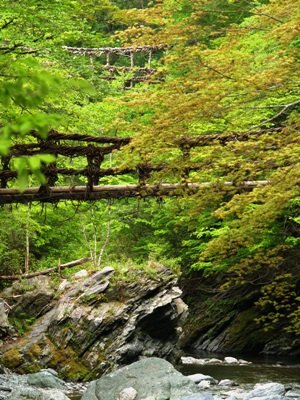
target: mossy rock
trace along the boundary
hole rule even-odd
[[[22,365],[23,361],[23,355],[19,349],[15,348],[12,348],[10,349],[2,355],[0,357],[0,362],[6,367],[10,369],[15,369]]]
[[[224,350],[228,349],[229,350],[235,349],[235,351],[240,352],[257,350],[263,347],[264,343],[268,340],[269,334],[264,331],[261,327],[259,327],[255,321],[257,317],[257,312],[254,307],[246,310],[239,313],[233,320],[227,329],[226,334],[226,341]]]

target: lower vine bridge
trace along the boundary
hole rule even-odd
[[[116,199],[132,197],[147,197],[179,196],[185,193],[191,193],[212,186],[212,182],[203,182],[193,183],[189,181],[189,175],[191,171],[197,171],[202,168],[196,163],[189,161],[190,150],[196,147],[205,146],[213,142],[218,142],[224,146],[231,141],[245,141],[256,136],[270,132],[274,133],[279,132],[278,128],[237,134],[212,134],[191,138],[182,137],[175,140],[175,145],[181,150],[183,166],[179,167],[167,163],[159,164],[140,163],[132,167],[103,167],[114,150],[119,150],[132,142],[131,138],[99,136],[91,136],[76,134],[64,134],[53,130],[49,132],[46,139],[41,140],[36,132],[32,132],[33,140],[29,143],[14,144],[7,155],[1,157],[0,182],[0,204],[40,202],[56,202],[60,200],[69,200],[92,201],[103,199]],[[29,187],[22,192],[12,187],[17,177],[17,172],[11,168],[14,157],[28,157],[42,154],[51,154],[56,157],[55,161],[43,167],[42,170],[47,182],[37,187]],[[221,183],[229,188],[237,186],[243,190],[250,190],[255,187],[268,184],[267,180],[259,181],[246,181],[236,184],[231,181]],[[168,176],[180,178],[174,183],[150,183],[153,173],[168,171]],[[127,176],[136,183],[108,184],[103,183],[103,179],[122,176]],[[85,160],[85,167],[72,168],[64,166],[66,158]]]

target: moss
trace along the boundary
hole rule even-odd
[[[13,348],[11,348],[4,354],[0,357],[0,362],[6,367],[10,369],[14,369],[22,365],[23,361],[23,356],[19,349]]]
[[[30,365],[26,365],[26,367],[25,368],[20,370],[20,372],[25,373],[34,373],[39,372],[41,368],[37,365],[36,364],[32,364]]]
[[[41,355],[42,351],[42,350],[39,344],[35,343],[31,345],[31,346],[27,351],[26,355],[29,359],[33,361],[35,360]]]
[[[266,332],[265,332],[256,324],[255,320],[257,316],[257,311],[253,308],[240,312],[237,316],[232,322],[227,331],[227,339],[228,337],[227,345],[229,349],[233,348],[237,351],[250,351],[259,349],[269,336]]]
[[[18,335],[23,336],[30,328],[36,320],[36,317],[27,315],[28,314],[23,313],[16,316],[10,317],[9,320],[10,324],[15,328],[18,334]]]
[[[87,375],[91,372],[78,358],[77,354],[69,347],[62,349],[58,349],[48,338],[46,346],[47,346],[50,356],[49,363],[48,361],[47,366],[56,370],[59,372],[61,377],[72,380],[85,380]]]

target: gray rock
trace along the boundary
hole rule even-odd
[[[137,396],[137,392],[134,388],[130,387],[128,388],[126,388],[121,391],[118,397],[118,400],[135,400],[136,396]]]
[[[207,361],[206,359],[197,359],[193,357],[187,356],[189,357],[181,357],[181,361],[183,365],[204,365],[208,362]]]
[[[7,303],[2,299],[0,299],[0,339],[5,337],[13,333],[13,327],[10,325],[7,314],[8,314]]]
[[[211,384],[211,382],[207,380],[202,380],[198,385],[199,388],[202,389],[206,389],[210,388]]]
[[[19,297],[17,302],[14,306],[10,314],[18,318],[24,318],[24,316],[28,317],[37,318],[45,314],[49,310],[51,306],[51,302],[54,297],[54,293],[52,289],[45,288],[37,289],[27,292],[23,294]]]
[[[83,269],[81,270],[80,270],[73,275],[74,278],[77,279],[87,278],[88,276],[88,271],[84,269]]]
[[[232,357],[225,357],[224,360],[225,363],[230,364],[238,364],[238,360],[236,358]]]
[[[10,370],[2,365],[0,363],[0,374],[9,374],[10,372]]]
[[[67,289],[71,288],[72,284],[66,279],[64,279],[60,284],[57,289],[57,292],[60,293],[64,292]]]
[[[46,390],[27,387],[18,387],[13,389],[11,393],[7,398],[7,400],[70,400],[64,393],[58,390]]]
[[[41,388],[47,388],[64,389],[65,385],[63,381],[57,377],[47,370],[43,371],[28,375],[27,380],[27,381],[29,385]]]
[[[278,395],[274,394],[276,395],[268,395],[256,397],[251,397],[251,400],[286,400],[286,398],[287,397]],[[246,398],[247,400],[247,397]]]
[[[56,377],[58,376],[58,372],[53,369],[49,368],[45,369],[43,369],[39,372],[47,372],[55,376]]]
[[[229,379],[224,379],[220,381],[218,385],[221,386],[229,387],[236,386],[237,386],[237,383]]]
[[[166,361],[158,358],[148,358],[134,363],[128,366],[122,368],[110,374],[104,376],[96,381],[91,382],[86,391],[83,395],[82,400],[115,400],[124,389],[129,387],[134,388],[137,392],[137,399],[149,399],[162,400],[166,399],[173,400],[178,400],[190,395],[198,392],[197,386],[189,379],[174,369],[172,365]]]
[[[300,391],[296,391],[292,389],[290,390],[288,390],[285,395],[288,398],[285,400],[288,400],[290,398],[295,399],[299,399],[300,397]]]
[[[199,393],[195,394],[183,397],[179,400],[214,400],[213,396],[211,394],[207,393]]]
[[[33,363],[40,368],[54,367],[63,376],[79,379],[85,377],[89,372],[95,376],[101,376],[121,366],[129,364],[144,356],[151,356],[165,358],[173,361],[177,357],[176,346],[180,333],[180,326],[186,315],[187,307],[180,298],[182,292],[176,285],[177,281],[170,275],[151,278],[142,274],[138,281],[126,282],[113,280],[111,267],[107,267],[82,281],[73,283],[71,288],[65,288],[58,298],[49,303],[49,297],[42,294],[38,301],[36,293],[31,292],[25,299],[24,305],[31,299],[35,304],[32,312],[36,317],[39,312],[43,313],[45,301],[51,308],[48,312],[35,320],[30,330],[20,341],[7,346],[2,356],[4,361],[8,359],[11,351],[22,356],[22,365],[16,367],[16,371],[25,372],[31,368]],[[19,298],[17,308],[22,306]],[[112,282],[109,288],[109,278]]]
[[[206,363],[206,364],[210,365],[208,364],[222,364],[223,362],[222,360],[215,358],[210,358],[212,359],[208,359]]]
[[[241,359],[238,360],[239,365],[248,365],[252,364],[252,362]]]
[[[266,399],[279,400],[276,398],[279,398],[284,395],[286,391],[284,385],[279,383],[275,383],[271,382],[272,383],[258,384],[255,385],[253,390],[249,392],[247,396],[246,395],[246,400],[250,399],[261,398],[265,397]]]
[[[217,380],[212,377],[211,376],[198,373],[196,374],[186,376],[195,383],[200,383],[202,381],[208,381],[214,384],[217,384],[218,382]]]

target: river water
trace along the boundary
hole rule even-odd
[[[225,379],[230,379],[241,385],[246,384],[251,384],[267,382],[276,382],[286,384],[300,384],[300,358],[291,358],[251,357],[243,356],[242,358],[253,363],[252,364],[239,366],[240,365],[206,365],[202,366],[196,365],[181,365],[176,368],[185,375],[189,375],[199,373],[209,375],[218,380]],[[214,357],[218,358],[217,355],[210,355],[210,358]],[[208,356],[202,354],[200,358],[204,358]],[[222,355],[220,359],[225,358]]]
[[[249,389],[257,383],[276,382],[284,384],[300,390],[300,358],[289,359],[264,357],[256,357],[256,358],[244,356],[245,357],[239,357],[252,362],[252,364],[239,366],[240,365],[180,365],[176,366],[176,369],[185,375],[189,375],[199,373],[209,375],[218,380],[225,379],[230,379],[236,382],[241,387]],[[73,400],[79,400],[82,394],[74,392],[69,398]],[[209,356],[206,354],[202,354],[198,357],[193,354],[193,357],[200,358],[205,358]],[[224,358],[224,356],[212,355],[210,353],[209,357]]]

